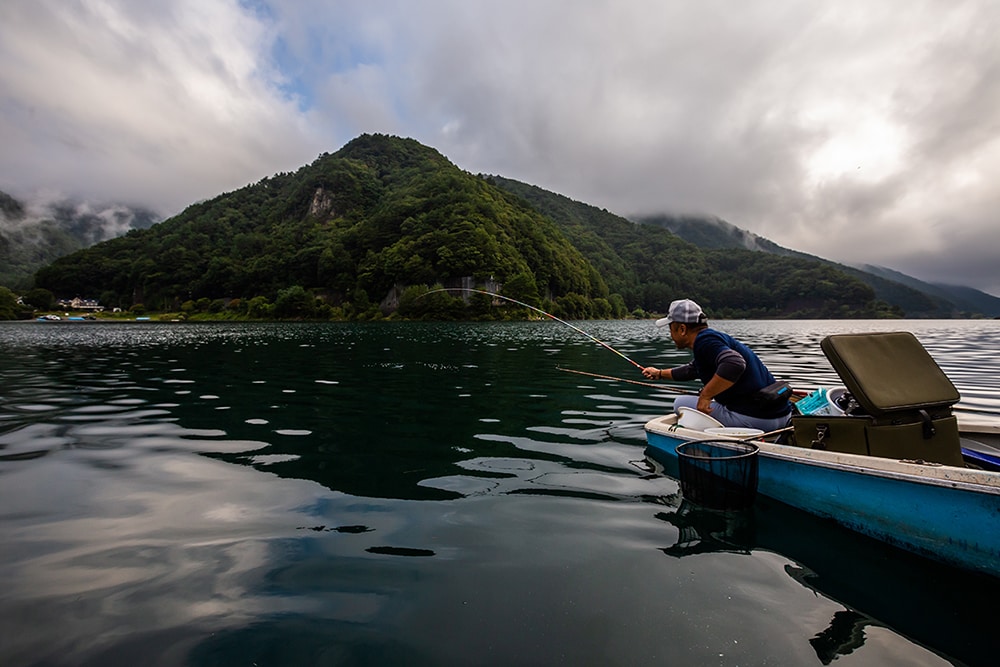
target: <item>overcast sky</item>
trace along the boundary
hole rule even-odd
[[[150,206],[166,217],[197,201],[303,165],[366,132],[394,133],[431,145],[468,172],[497,174],[534,184],[623,215],[663,212],[712,214],[788,247],[847,263],[880,264],[926,280],[963,284],[1000,294],[1000,3],[993,0],[773,0],[754,2],[670,0],[314,0],[258,1],[212,0],[3,0],[0,4],[0,189],[21,197],[52,193]]]

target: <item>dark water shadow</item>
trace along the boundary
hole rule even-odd
[[[812,637],[805,637],[824,666],[863,647],[866,627],[885,627],[957,665],[996,665],[996,645],[983,639],[996,635],[996,602],[1000,597],[1000,579],[945,566],[843,528],[831,521],[819,518],[760,495],[749,510],[723,511],[701,508],[679,497],[666,503],[673,507],[654,516],[678,529],[677,542],[661,549],[668,556],[679,559],[720,552],[747,555],[766,550],[793,561],[784,567],[787,575],[804,587],[845,607],[830,618],[827,628]],[[677,474],[675,461],[653,460],[664,474]]]

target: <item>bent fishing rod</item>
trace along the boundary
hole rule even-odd
[[[487,295],[496,298],[503,299],[537,312],[570,328],[583,335],[626,360],[641,371],[644,367],[627,356],[609,345],[570,323],[559,318],[554,315],[534,306],[512,298],[499,294],[483,290],[471,288],[439,288],[427,292],[423,295],[439,292],[457,291],[472,292]]]

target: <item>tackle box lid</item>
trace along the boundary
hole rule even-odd
[[[900,410],[937,408],[949,406],[959,401],[961,397],[954,385],[914,335],[909,332],[878,332],[874,333],[839,334],[828,336],[821,341],[821,348],[841,378],[848,390],[868,413],[876,416]]]

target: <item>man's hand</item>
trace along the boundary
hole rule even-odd
[[[734,385],[734,382],[727,380],[716,374],[704,386],[699,395],[697,407],[698,410],[707,414],[711,414],[711,399]]]

